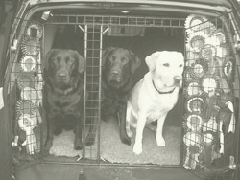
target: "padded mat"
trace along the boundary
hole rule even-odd
[[[155,132],[147,128],[144,129],[143,140],[143,152],[139,155],[135,155],[132,151],[132,146],[129,146],[122,144],[119,135],[119,127],[117,122],[111,119],[108,123],[101,121],[100,140],[100,154],[103,159],[109,162],[114,163],[140,164],[146,164],[169,165],[180,165],[180,142],[181,128],[179,127],[166,125],[164,126],[163,135],[165,139],[166,143],[166,147],[157,147],[155,139]],[[74,150],[73,145],[74,139],[74,135],[73,131],[64,131],[58,136],[54,136],[53,146],[50,150],[51,154],[58,156],[64,156],[73,157],[78,155],[82,156],[82,151]],[[85,152],[85,158],[96,159],[97,155],[97,141],[94,146],[90,147],[86,147]]]

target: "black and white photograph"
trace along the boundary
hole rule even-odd
[[[240,3],[236,0],[109,0],[0,0],[0,156],[0,180],[161,180],[240,180],[240,121],[239,117],[240,101]]]

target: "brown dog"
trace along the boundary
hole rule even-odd
[[[46,56],[44,64],[44,79],[45,83],[43,91],[44,96],[43,99],[43,105],[47,114],[48,130],[48,134],[44,150],[48,152],[52,145],[53,141],[53,135],[59,135],[64,127],[65,130],[74,129],[75,133],[75,137],[74,148],[78,150],[83,148],[82,135],[84,125],[83,112],[84,99],[83,95],[84,90],[83,73],[85,68],[84,65],[85,65],[84,58],[75,51],[70,50],[66,50],[52,49]],[[94,127],[90,127],[89,132],[85,140],[87,142],[89,142],[84,145],[92,145],[94,142],[95,134],[93,131],[96,129]]]
[[[107,48],[103,54],[103,61],[102,84],[102,103],[101,116],[102,120],[107,120],[109,116],[116,116],[120,123],[120,136],[122,143],[129,145],[131,144],[131,140],[128,136],[126,132],[126,116],[127,104],[133,84],[132,81],[132,77],[135,70],[139,67],[140,63],[140,59],[134,55],[131,51],[121,48],[115,48],[111,47]]]

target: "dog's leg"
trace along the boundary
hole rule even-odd
[[[44,154],[48,154],[50,149],[51,148],[53,144],[54,132],[54,127],[56,123],[55,121],[56,121],[58,116],[50,116],[52,117],[47,116],[48,119],[47,120],[48,125],[47,123],[48,128],[47,126],[48,131],[47,133],[47,137],[44,147]]]
[[[92,146],[94,144],[97,130],[98,120],[97,115],[94,115],[96,116],[92,119],[91,120],[90,124],[89,131],[85,139],[85,142],[84,142],[86,146]]]
[[[54,135],[58,135],[62,132],[63,126],[63,116],[62,115],[58,115],[54,118],[54,122],[53,131]]]
[[[157,146],[165,146],[165,141],[162,135],[162,132],[165,119],[167,115],[168,114],[163,114],[165,115],[160,116],[157,121],[156,137],[156,142]]]
[[[126,117],[127,107],[127,103],[122,103],[120,108],[119,109],[119,113],[120,129],[120,138],[122,143],[130,146],[132,142],[131,141],[131,140],[127,134],[126,129]]]
[[[79,150],[81,150],[83,148],[82,137],[83,133],[83,129],[84,123],[83,125],[83,120],[82,116],[78,118],[77,119],[76,131],[74,145],[74,149]]]
[[[103,99],[105,100],[102,100],[101,105],[101,118],[103,121],[108,122],[109,118],[108,120],[109,113],[109,110],[111,106],[111,104],[107,99]]]
[[[133,148],[133,152],[136,154],[140,154],[142,151],[142,144],[143,130],[145,126],[146,122],[146,113],[144,112],[140,113],[138,113],[138,118],[136,130],[135,142]]]
[[[132,115],[132,107],[131,102],[128,101],[127,106],[126,121],[126,131],[129,138],[132,138],[132,134],[133,134],[131,130]]]
[[[78,121],[79,119],[75,116],[77,115],[71,114],[66,114],[64,119],[63,122],[63,127],[67,130],[69,130],[74,129],[79,122]]]

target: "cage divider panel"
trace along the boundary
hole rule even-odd
[[[96,127],[96,133],[95,146],[91,146],[89,147],[85,146],[83,150],[83,157],[100,161],[100,124],[101,120],[100,117],[101,85],[101,60],[102,42],[103,26],[98,26],[94,25],[85,25],[84,32],[84,56],[86,60],[85,81],[85,86],[84,84],[85,92],[84,114],[85,124],[85,130],[90,124]]]
[[[216,162],[220,159],[225,159],[224,163],[221,162],[223,167],[228,167],[229,163],[228,159],[233,155],[230,149],[234,145],[228,142],[233,142],[233,137],[228,135],[235,132],[235,124],[233,88],[233,70],[234,58],[230,55],[229,44],[224,27],[217,18],[212,22],[207,17],[200,15],[192,14],[187,17],[185,22],[186,34],[186,70],[184,73],[184,83],[185,109],[184,118],[185,120],[183,124],[185,134],[183,137],[183,141],[185,145],[184,162],[183,167],[187,169],[200,169],[198,168],[208,169],[212,168],[214,162]]]

